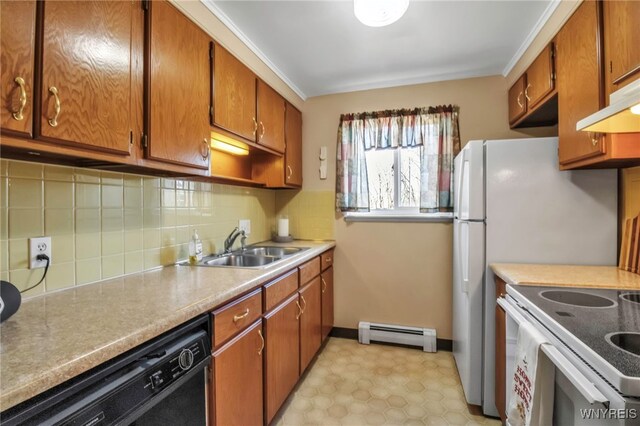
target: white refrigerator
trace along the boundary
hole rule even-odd
[[[617,171],[611,170],[558,171],[557,138],[546,138],[480,141],[470,141],[455,159],[454,172],[453,353],[468,404],[481,405],[485,414],[497,416],[494,395],[495,355],[495,311],[496,301],[494,277],[489,265],[493,263],[525,263],[615,265],[617,253]]]

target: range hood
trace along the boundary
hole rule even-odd
[[[640,79],[611,94],[609,106],[577,122],[576,129],[583,131],[603,133],[633,133],[640,132]]]

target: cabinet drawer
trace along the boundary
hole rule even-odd
[[[317,257],[299,266],[300,278],[300,287],[307,283],[316,276],[320,274],[320,257]]]
[[[299,274],[297,269],[295,269],[264,286],[264,312],[269,311],[294,292],[298,287],[298,280]]]
[[[321,255],[321,270],[323,271],[332,266],[334,257],[334,249],[332,249],[325,252]]]
[[[260,289],[230,304],[226,305],[212,313],[213,321],[213,346],[216,347],[247,327],[259,318],[262,313],[262,298],[261,289]]]

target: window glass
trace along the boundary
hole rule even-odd
[[[420,200],[420,161],[421,147],[409,148],[398,149],[400,174],[398,182],[399,188],[399,198],[398,196],[399,207],[405,207],[418,208]]]
[[[371,210],[388,210],[394,208],[395,191],[394,166],[394,153],[398,150],[368,150],[366,154],[369,193],[369,202]]]

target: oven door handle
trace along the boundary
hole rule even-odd
[[[611,402],[565,357],[556,347],[551,344],[542,344],[541,349],[551,361],[567,378],[576,388],[590,404],[600,403],[608,408]],[[519,326],[528,321],[513,305],[503,298],[498,298],[497,302],[506,312]]]

